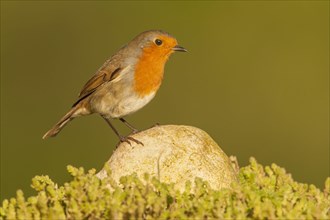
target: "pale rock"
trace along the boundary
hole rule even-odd
[[[237,173],[233,168],[229,159],[213,139],[204,131],[195,127],[178,125],[164,125],[160,126],[156,126],[133,135],[131,136],[143,143],[143,146],[132,142],[131,145],[125,142],[120,144],[107,163],[110,167],[112,177],[118,184],[120,177],[134,173],[135,172],[141,180],[146,172],[158,178],[161,182],[168,183],[174,183],[176,189],[183,191],[186,183],[189,179],[193,184],[196,177],[202,178],[207,181],[213,189],[229,188],[231,183],[237,180]],[[106,170],[101,170],[97,175],[102,179],[107,175]]]

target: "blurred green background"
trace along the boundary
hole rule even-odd
[[[60,184],[69,179],[66,169],[67,164],[99,169],[110,156],[118,140],[106,123],[97,114],[72,121],[55,139],[41,140],[42,136],[71,106],[81,88],[110,55],[140,32],[150,29],[163,29],[175,36],[181,45],[188,49],[190,53],[177,53],[172,56],[166,67],[164,82],[156,98],[142,110],[126,119],[140,129],[149,127],[157,122],[161,124],[183,124],[196,126],[208,132],[228,155],[236,155],[242,167],[252,155],[262,164],[276,163],[286,168],[297,181],[315,184],[323,188],[324,180],[329,174],[329,1],[271,1],[167,2],[47,1],[21,2],[1,1],[1,200],[15,195],[16,188],[23,189],[27,195],[31,195],[30,183],[32,176],[46,174]],[[116,120],[115,125],[124,133],[129,131]]]

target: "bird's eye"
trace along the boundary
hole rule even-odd
[[[155,44],[159,46],[162,45],[163,42],[161,41],[163,40],[157,39],[155,40]]]

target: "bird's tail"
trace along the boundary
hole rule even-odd
[[[79,107],[77,106],[75,106],[59,120],[59,122],[54,125],[50,130],[46,132],[42,138],[45,139],[49,137],[55,137],[63,128],[68,122],[74,119],[74,118],[78,115],[74,113],[76,113]]]

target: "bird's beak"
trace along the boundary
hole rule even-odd
[[[185,48],[178,45],[174,46],[172,49],[175,51],[183,52],[187,52],[187,50]]]

